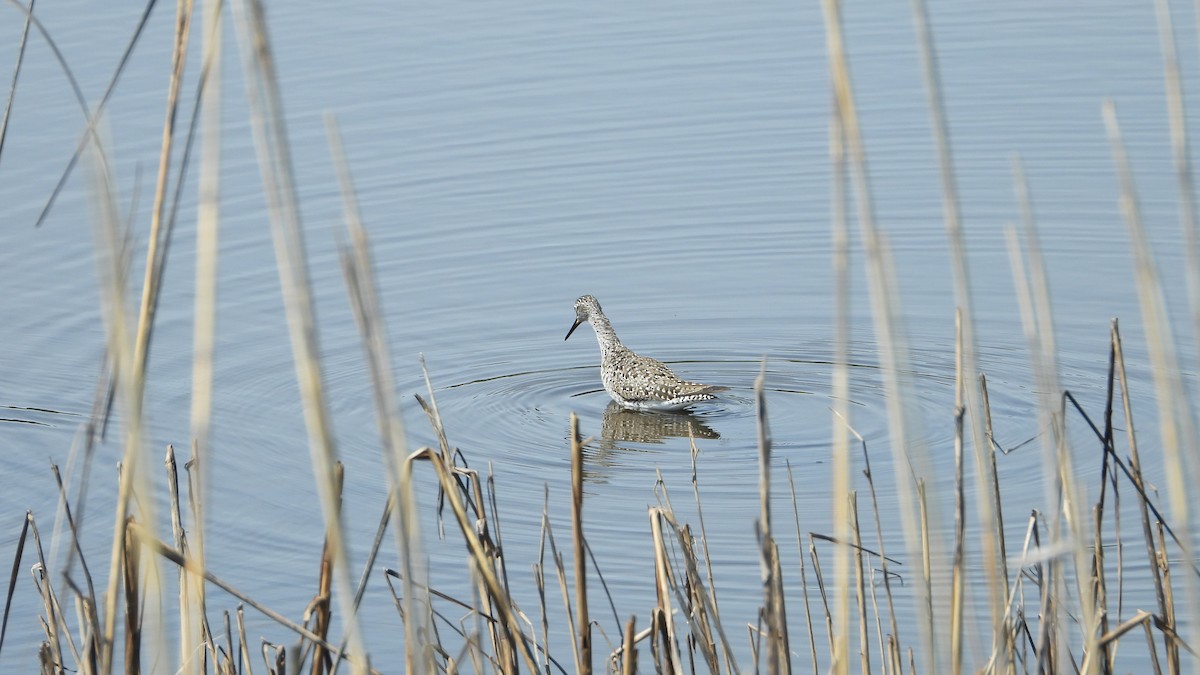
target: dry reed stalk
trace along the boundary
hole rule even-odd
[[[623,651],[621,663],[621,671],[622,675],[635,675],[637,668],[637,653],[635,645],[636,616],[631,616],[625,627],[622,647]]]
[[[981,525],[980,545],[983,557],[983,572],[989,591],[993,649],[1007,655],[1007,650],[1002,643],[1005,633],[1001,628],[1005,590],[1002,586],[1004,562],[990,533],[997,526],[998,512],[988,497],[988,485],[994,482],[994,468],[986,459],[989,448],[984,430],[982,396],[974,378],[979,371],[978,352],[971,285],[952,147],[942,94],[940,71],[925,0],[912,0],[916,39],[921,55],[922,71],[941,180],[943,214],[949,243],[955,284],[958,367],[959,376],[955,404],[969,413],[976,482],[976,509]],[[952,645],[952,658],[961,665],[961,643],[957,653]]]
[[[25,551],[25,538],[29,536],[30,521],[35,515],[27,509],[17,539],[17,547],[12,556],[12,568],[8,575],[8,589],[5,593],[4,604],[4,616],[0,621],[0,653],[4,652],[4,639],[8,632],[8,621],[12,608],[12,599],[17,591],[17,580],[20,574],[20,560]],[[59,485],[59,492],[63,491],[61,479]],[[55,471],[54,475],[58,477],[58,471]]]
[[[835,307],[834,352],[831,387],[834,417],[848,422],[850,414],[850,358],[851,284],[849,227],[847,221],[847,202],[846,179],[847,168],[845,131],[835,92],[833,98],[829,134],[832,179],[831,192],[831,210],[833,249],[833,269],[835,280]],[[848,430],[835,421],[832,426],[831,464],[833,489],[832,500],[832,514],[835,538],[844,541],[848,538],[849,516],[845,511],[852,483]],[[844,654],[849,650],[849,596],[843,593],[839,598],[837,633],[828,626],[832,662],[837,663],[835,643]],[[837,587],[848,587],[850,575],[850,553],[843,546],[834,549],[834,574]],[[813,672],[816,672],[815,641],[813,647]]]
[[[503,592],[502,598],[493,598],[485,585],[480,584],[478,588],[482,612],[489,616],[493,614],[493,603],[497,601],[507,603],[511,603],[502,561],[497,544],[491,538],[489,525],[484,505],[486,504],[478,474],[474,470],[451,466],[451,474],[457,478],[462,477],[467,479],[466,485],[470,490],[464,488],[463,494],[467,496],[466,505],[474,511],[476,532],[487,553],[490,571],[495,577]],[[488,625],[488,632],[495,658],[503,664],[505,672],[517,672],[519,665],[508,631],[493,620]],[[516,634],[524,637],[519,625],[516,629]],[[521,616],[516,608],[512,607],[515,616]],[[434,400],[430,389],[430,402]]]
[[[1100,618],[1099,630],[1101,636],[1109,634],[1109,623],[1107,617],[1107,587],[1104,567],[1105,563],[1103,537],[1102,538],[1103,509],[1098,505],[1093,508],[1093,568],[1089,581],[1095,589],[1095,600]],[[1101,663],[1096,665],[1105,673],[1112,673],[1116,656],[1114,643],[1099,638],[1097,645],[1097,652],[1088,652],[1084,654],[1084,665],[1079,669],[1084,672],[1091,670],[1086,666],[1096,659],[1101,659]]]
[[[851,519],[850,530],[854,547],[855,594],[858,614],[858,623],[860,662],[860,673],[871,673],[870,649],[868,623],[868,616],[866,606],[865,576],[863,561],[863,550],[861,544],[861,532],[859,526],[857,499],[857,491],[852,491],[848,497],[850,501],[848,512]]]
[[[1114,362],[1121,387],[1122,408],[1130,461],[1130,479],[1141,496],[1146,494],[1142,473],[1128,380],[1123,352],[1123,348],[1118,321],[1114,318],[1110,332]],[[1172,628],[1174,624],[1173,613],[1168,612],[1163,580],[1159,564],[1154,532],[1151,524],[1150,511],[1147,499],[1143,496],[1137,500],[1149,568],[1151,570],[1160,619]],[[1178,663],[1178,651],[1168,631],[1163,631],[1163,638],[1168,664]]]
[[[576,633],[574,623],[574,616],[571,610],[570,598],[563,559],[557,548],[556,542],[548,513],[549,489],[547,485],[544,492],[544,505],[542,515],[541,537],[539,551],[539,567],[544,569],[545,559],[545,544],[549,543],[552,563],[556,573],[559,584],[560,596],[563,600],[568,633],[572,638],[569,643],[572,650],[572,659],[577,663],[579,658],[577,641],[573,639]],[[543,597],[542,603],[543,621],[545,641],[549,643],[548,632],[548,620]]]
[[[1196,462],[1197,440],[1189,402],[1181,379],[1169,314],[1139,209],[1136,190],[1114,106],[1109,100],[1102,109],[1120,185],[1120,205],[1132,245],[1133,264],[1148,352],[1152,368],[1165,464],[1175,469],[1165,472],[1174,525],[1186,535],[1178,542],[1187,560],[1191,560],[1195,536],[1191,526],[1191,510],[1187,480],[1195,485],[1200,474],[1200,462]],[[1193,619],[1191,626],[1192,642],[1200,644],[1200,583],[1194,575],[1186,575],[1185,587]]]
[[[235,675],[236,671],[234,658],[236,653],[233,641],[232,630],[232,625],[229,611],[225,609],[222,613],[225,643],[224,642],[223,660],[217,663],[222,664],[217,671],[223,675]]]
[[[330,543],[327,537],[323,544],[319,567],[317,594],[310,602],[311,612],[306,612],[306,625],[311,618],[313,626],[312,631],[323,640],[329,640],[328,634],[332,619],[332,611],[333,559],[330,548]],[[313,650],[310,669],[311,675],[320,675],[332,669],[331,654],[318,643],[311,646]],[[340,507],[344,485],[344,467],[340,462],[335,465],[335,478],[338,502]]]
[[[930,527],[926,491],[926,485],[923,480],[919,480],[916,487],[919,507],[920,539],[920,558],[922,562],[922,573],[921,584],[925,591],[923,600],[927,603],[925,609],[928,616],[933,617],[933,564],[930,543]]]
[[[991,481],[988,487],[995,516],[994,523],[994,534],[997,545],[997,553],[1001,562],[999,566],[1000,578],[1005,598],[1007,598],[1010,588],[1009,572],[1006,563],[1007,559],[1007,551],[999,477],[996,467],[996,448],[986,375],[979,373],[979,383],[984,421],[985,435],[988,448]],[[1000,628],[1003,632],[1001,643],[1006,651],[1006,663],[1011,662],[1013,645],[1007,630]],[[1008,604],[1006,599],[1002,606],[1006,614]],[[999,620],[1002,627],[1004,622],[1003,615]]]
[[[180,623],[180,648],[179,653],[180,663],[185,670],[199,671],[195,666],[195,659],[200,656],[200,641],[191,642],[188,637],[192,634],[191,625],[191,613],[189,609],[189,594],[191,593],[188,574],[184,567],[178,569],[178,604]],[[168,509],[171,521],[172,538],[175,548],[186,555],[188,554],[187,538],[182,521],[182,510],[180,504],[178,473],[174,449],[172,445],[168,445],[164,462],[168,495]]]
[[[25,20],[18,48],[16,61],[3,116],[0,120],[0,160],[3,156],[3,148],[10,116],[14,100],[18,80],[21,69],[29,32],[32,23],[35,0],[31,0],[25,15]]]
[[[508,595],[498,579],[491,561],[491,554],[475,530],[473,521],[469,518],[458,490],[453,467],[444,462],[442,456],[428,448],[422,448],[409,456],[406,464],[421,459],[428,460],[433,468],[469,551],[473,571],[478,577],[487,595],[493,603],[506,639],[521,656],[529,670],[536,670],[536,661],[528,644]]]
[[[1162,54],[1165,89],[1171,144],[1180,206],[1180,224],[1184,234],[1187,283],[1193,326],[1193,340],[1200,340],[1200,239],[1197,231],[1195,198],[1193,192],[1193,176],[1186,118],[1186,107],[1175,41],[1173,19],[1169,4],[1161,0],[1155,0],[1156,17]]]
[[[1117,603],[1116,617],[1118,622],[1123,615],[1124,601],[1124,538],[1121,527],[1120,488],[1117,472],[1118,459],[1115,448],[1115,433],[1113,424],[1116,368],[1116,351],[1112,348],[1110,336],[1109,363],[1107,379],[1103,440],[1104,461],[1102,468],[1100,508],[1102,513],[1106,485],[1103,476],[1108,476],[1114,498],[1114,534],[1113,538],[1116,547]],[[1107,633],[1110,627],[1106,593],[1100,607],[1104,611],[1101,628],[1103,633]],[[1115,656],[1115,648],[1108,651]]]
[[[243,606],[239,604],[236,611],[236,620],[238,635],[238,642],[240,658],[240,667],[244,669],[245,675],[253,675],[252,670],[249,644],[246,636]]]
[[[220,173],[222,82],[221,72],[222,36],[222,0],[206,0],[202,7],[202,66],[198,96],[201,148],[198,176],[198,197],[196,220],[192,388],[190,416],[192,447],[191,473],[192,551],[198,569],[203,570],[206,563],[205,553],[207,474],[213,405],[213,388],[216,336],[220,203]],[[195,653],[204,633],[203,628],[207,602],[205,584],[199,583],[192,587],[188,599],[194,606],[181,605],[181,665],[185,673],[200,673],[202,668],[192,668],[190,655]],[[193,617],[200,625],[200,631],[190,627]]]
[[[839,123],[843,133],[858,213],[858,220],[867,257],[867,269],[872,312],[888,411],[888,425],[900,502],[899,513],[910,555],[915,558],[934,543],[921,539],[920,508],[915,482],[934,474],[912,405],[913,400],[907,341],[900,324],[901,309],[891,254],[885,237],[876,224],[866,158],[853,90],[838,0],[823,0],[822,4],[830,72]],[[931,664],[940,660],[935,638],[934,617],[930,611],[917,620],[924,638],[925,650]],[[832,666],[835,673],[848,673],[848,635],[844,634],[847,619],[843,618],[837,641],[837,655]],[[848,595],[838,602],[844,616],[849,606]],[[931,600],[922,598],[917,605],[931,611]],[[838,590],[847,595],[850,588],[845,584]],[[942,559],[941,546],[937,547],[939,565]],[[834,509],[842,507],[835,500]],[[927,592],[924,586],[918,592]]]
[[[339,651],[337,646],[323,640],[313,632],[254,599],[214,574],[208,568],[203,571],[204,579],[270,619],[307,640],[321,645],[332,653]],[[146,547],[150,552],[177,566],[187,567],[189,572],[198,575],[199,571],[193,559],[185,556],[180,552],[164,542],[138,522],[129,523],[130,535],[136,537],[139,545]]]
[[[723,644],[727,645],[720,622],[720,613],[706,528],[699,488],[697,460],[699,450],[689,428],[689,434],[691,469],[691,479],[701,537],[701,547],[703,554],[708,592],[708,597],[711,602],[711,616],[717,625]],[[723,652],[724,666],[727,672],[736,672],[737,668],[730,651],[727,647]]]
[[[1039,558],[1035,568],[1035,584],[1039,595],[1038,600],[1038,634],[1035,646],[1036,665],[1039,670],[1054,670],[1059,658],[1059,653],[1068,651],[1065,644],[1061,645],[1058,640],[1059,628],[1058,614],[1059,608],[1055,593],[1055,570],[1056,564],[1052,556],[1047,555]],[[1039,550],[1042,546],[1039,530],[1040,515],[1035,509],[1031,514],[1030,533],[1033,546]]]
[[[782,592],[782,582],[777,575],[778,566],[778,551],[771,532],[770,491],[771,437],[767,416],[764,386],[766,362],[764,358],[754,385],[756,408],[756,423],[759,457],[759,491],[760,513],[757,526],[760,550],[760,573],[763,589],[763,613],[766,619],[768,664],[767,671],[773,674],[791,672],[786,623],[786,607]]]
[[[305,255],[304,242],[291,159],[273,54],[265,23],[263,6],[256,0],[245,0],[234,3],[239,42],[243,50],[245,79],[255,141],[268,209],[298,382],[309,440],[310,456],[333,560],[335,586],[349,651],[355,658],[351,665],[359,675],[366,672],[365,651],[353,606],[353,589],[349,576],[347,548],[336,498],[334,467],[337,460],[336,444],[325,396],[311,286]]]
[[[572,484],[572,507],[571,511],[574,552],[574,573],[577,619],[577,630],[578,650],[577,673],[584,675],[592,673],[592,643],[587,594],[587,571],[582,518],[583,500],[583,445],[579,433],[579,422],[576,414],[570,413],[571,478]]]
[[[125,614],[125,635],[124,670],[127,675],[134,675],[140,672],[142,625],[142,618],[140,614],[140,548],[131,532],[124,539],[126,549],[123,558],[123,579]],[[131,528],[135,521],[131,518],[128,524]]]
[[[870,594],[872,606],[871,610],[875,620],[876,640],[879,647],[881,663],[885,664],[884,673],[889,672],[886,666],[890,661],[888,654],[888,642],[896,638],[891,635],[885,636],[882,625],[882,614],[879,606],[875,574],[875,570],[871,567],[869,577],[869,587],[871,590]]]
[[[1156,525],[1158,544],[1157,564],[1162,578],[1164,595],[1164,605],[1163,610],[1164,620],[1158,627],[1170,636],[1170,648],[1168,652],[1168,672],[1173,674],[1181,672],[1180,667],[1178,647],[1188,648],[1187,644],[1178,639],[1175,629],[1175,602],[1171,578],[1171,571],[1164,531],[1166,526],[1159,520]]]
[[[690,632],[688,639],[693,653],[698,649],[709,672],[716,673],[721,672],[719,659],[716,648],[717,640],[713,634],[710,622],[716,619],[708,611],[711,601],[706,594],[708,590],[692,571],[699,571],[695,553],[695,540],[688,525],[678,530],[673,523],[672,528],[679,540],[680,550],[685,563],[686,580],[684,586]]]
[[[548,505],[549,499],[549,486],[545,485],[543,491],[543,506],[539,540],[538,561],[532,565],[535,583],[538,593],[540,613],[541,617],[542,639],[548,661],[549,659],[549,617],[546,605],[546,591],[544,567],[545,555],[545,543],[548,535],[549,525]]]
[[[1070,547],[1072,570],[1086,652],[1093,651],[1098,634],[1099,618],[1090,583],[1091,553],[1088,549],[1087,527],[1090,521],[1085,514],[1086,491],[1077,479],[1068,436],[1065,431],[1057,368],[1053,318],[1047,274],[1039,243],[1028,186],[1020,160],[1014,160],[1014,182],[1026,237],[1025,253],[1029,263],[1029,276],[1026,277],[1014,229],[1007,228],[1011,261],[1023,326],[1029,345],[1039,400],[1038,413],[1042,430],[1043,487],[1046,505],[1053,505],[1047,525],[1051,549],[1057,549],[1063,542]],[[1067,576],[1057,561],[1047,561],[1048,583],[1045,588],[1051,596],[1067,597],[1065,587]],[[1053,667],[1064,670],[1070,667],[1066,631],[1052,630],[1049,634],[1061,641],[1052,650],[1059,655]],[[1043,614],[1043,622],[1048,616],[1050,625],[1064,623],[1066,607],[1054,602],[1055,616]]]
[[[957,675],[963,671],[963,649],[962,638],[964,619],[965,556],[966,517],[963,454],[963,421],[965,410],[960,404],[954,414],[955,429],[954,444],[955,478],[955,534],[952,569],[950,620],[950,640],[951,672]],[[961,377],[961,360],[959,373]]]
[[[41,622],[46,637],[44,662],[52,664],[56,673],[64,667],[63,653],[61,645],[62,637],[70,638],[70,631],[65,629],[65,625],[51,579],[39,532],[32,512],[27,512],[25,521],[31,536],[39,560],[30,572],[42,601],[44,615]]]
[[[737,668],[719,619],[719,614],[705,580],[702,576],[697,558],[695,540],[688,525],[680,526],[675,515],[665,480],[659,470],[655,488],[660,503],[659,524],[661,529],[670,531],[674,538],[672,545],[683,565],[683,578],[681,583],[674,574],[669,575],[669,588],[678,602],[680,614],[686,618],[689,629],[686,639],[691,666],[694,670],[695,651],[699,650],[710,672],[720,672],[719,659],[716,650],[717,637],[713,633],[714,624],[720,639],[724,660],[736,672]]]
[[[86,628],[98,626],[98,618],[95,613],[95,598],[93,581],[79,540],[79,533],[59,470],[57,465],[52,465],[60,500],[59,506],[67,522],[70,542],[68,560],[78,555],[86,589],[80,589],[67,572],[63,574],[63,579],[76,597],[77,623],[82,633],[90,632]],[[76,647],[70,630],[64,624],[63,634],[67,640],[77,671],[89,674],[96,672],[98,656],[100,647],[94,638],[95,632],[91,631],[91,637],[82,634],[80,648]],[[13,570],[13,581],[17,571],[16,565],[19,561],[24,545],[25,528],[32,528],[36,534],[36,523],[32,520],[32,512],[27,512],[26,523],[19,542]],[[8,602],[11,602],[11,585],[10,594],[6,603],[5,619],[7,619]],[[35,541],[40,547],[40,539],[35,536]],[[39,560],[43,559],[39,547]],[[0,630],[0,643],[4,635]]]
[[[382,307],[379,300],[367,233],[362,221],[353,182],[337,124],[333,116],[326,116],[326,125],[333,162],[337,170],[343,201],[343,212],[351,244],[342,250],[340,258],[350,300],[366,354],[383,453],[391,487],[388,503],[355,596],[354,606],[358,607],[388,519],[396,522],[396,545],[403,567],[406,671],[410,673],[434,672],[433,651],[428,642],[431,621],[430,608],[427,604],[417,611],[418,586],[428,587],[428,577],[424,564],[412,484],[411,466],[403,458],[407,454],[403,426],[395,393],[395,385]]]
[[[845,431],[856,439],[861,449],[863,460],[862,474],[866,480],[871,501],[877,543],[888,614],[890,633],[898,645],[901,639],[898,621],[895,610],[895,602],[891,586],[892,573],[889,569],[889,564],[895,561],[887,556],[880,515],[880,509],[867,444],[862,435],[850,424],[849,420],[838,415],[839,420],[845,428]],[[880,644],[883,649],[882,638]]]
[[[659,668],[672,675],[682,675],[682,666],[678,658],[678,642],[675,631],[671,598],[672,588],[674,584],[662,529],[662,523],[666,516],[664,509],[660,507],[649,507],[649,515],[654,554],[655,579],[657,603],[652,615],[656,629],[655,636],[661,639],[662,647],[655,656]]]
[[[1147,651],[1150,656],[1153,672],[1157,675],[1161,675],[1162,668],[1155,644],[1155,640],[1152,627],[1150,622],[1142,622],[1143,633],[1146,640]]]
[[[814,575],[822,603],[823,613],[825,620],[826,634],[828,642],[829,655],[832,663],[836,660],[837,650],[834,623],[824,583],[819,556],[814,539],[814,534],[809,532],[809,556],[813,564]]]
[[[45,222],[56,199],[62,191],[75,167],[85,152],[91,147],[96,153],[99,162],[107,168],[108,162],[102,149],[98,147],[97,129],[108,102],[148,22],[155,3],[148,3],[145,7],[131,37],[127,42],[120,60],[99,101],[94,107],[90,108],[87,100],[65,57],[48,31],[32,11],[32,2],[29,9],[16,2],[9,3],[26,16],[44,39],[62,70],[87,122],[72,154],[34,224],[35,229]]]
[[[1200,233],[1197,229],[1193,174],[1186,119],[1186,110],[1178,57],[1176,53],[1173,20],[1169,4],[1162,0],[1156,0],[1155,5],[1163,58],[1164,77],[1173,156],[1180,206],[1180,222],[1184,235],[1186,258],[1186,274],[1191,312],[1194,346],[1200,354]],[[1192,621],[1192,643],[1200,643],[1200,582],[1189,576],[1188,586]],[[1191,453],[1192,464],[1171,464],[1177,468],[1185,470],[1190,468],[1193,485],[1200,476],[1200,465]],[[1182,415],[1187,413],[1187,402],[1176,401]],[[1195,443],[1193,437],[1187,437],[1191,444],[1188,450],[1195,452]],[[1191,536],[1186,550],[1193,550],[1195,541]],[[1169,327],[1164,324],[1158,328],[1170,336]],[[1191,532],[1186,523],[1179,524]]]
[[[192,0],[177,0],[171,70],[168,88],[161,145],[152,212],[144,276],[134,352],[135,366],[139,371],[144,371],[148,355],[158,297],[169,241],[169,228],[164,233],[163,222],[174,139],[178,102],[190,35],[192,8]]]
[[[111,175],[100,151],[92,154],[95,164],[91,182],[94,210],[98,274],[106,331],[107,345],[119,397],[124,409],[124,446],[118,472],[118,485],[111,546],[103,618],[97,627],[100,632],[101,651],[98,673],[107,675],[111,672],[115,647],[118,605],[122,596],[120,589],[126,567],[124,560],[127,550],[125,538],[132,500],[137,498],[139,511],[148,522],[155,522],[147,471],[140,468],[145,459],[142,449],[142,423],[144,371],[136,366],[133,354],[133,329],[128,323],[125,298],[128,263],[126,254],[128,239],[121,234]],[[154,584],[152,593],[160,589]]]
[[[811,672],[817,672],[818,666],[814,629],[809,601],[809,593],[802,541],[797,499],[796,495],[795,484],[790,461],[786,462],[796,534],[796,538],[805,620],[809,642],[811,662]]]

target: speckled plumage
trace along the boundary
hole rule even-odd
[[[655,410],[677,410],[699,402],[715,400],[714,393],[727,388],[685,381],[677,376],[664,364],[654,359],[638,355],[622,344],[595,297],[586,294],[575,302],[576,319],[565,339],[569,338],[578,326],[587,321],[593,328],[601,350],[601,377],[604,388],[616,402],[629,408]]]

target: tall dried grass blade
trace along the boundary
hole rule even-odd
[[[198,177],[198,199],[196,215],[196,267],[195,274],[191,416],[192,460],[192,554],[200,571],[206,566],[205,547],[206,520],[204,508],[208,486],[209,443],[213,406],[213,388],[216,334],[220,209],[220,181],[222,78],[221,62],[223,37],[222,16],[223,0],[205,0],[202,9],[202,56],[200,116],[201,147]],[[187,654],[197,654],[203,631],[189,627],[187,622],[201,623],[206,613],[206,586],[198,582],[191,589],[194,604],[181,626],[182,637],[180,646],[185,672],[200,672],[199,668],[192,668]]]
[[[858,213],[858,220],[867,257],[867,269],[873,318],[886,394],[889,433],[900,500],[900,517],[910,555],[917,557],[926,545],[942,565],[941,547],[921,540],[920,511],[915,482],[934,474],[914,410],[907,341],[900,323],[901,311],[891,255],[884,236],[876,225],[866,157],[853,90],[838,0],[822,0],[826,42],[837,113],[843,130]],[[929,661],[933,665],[941,660],[935,636],[934,617],[927,611],[918,620]],[[848,636],[843,633],[837,638],[838,652],[833,665],[833,672],[848,673]],[[932,610],[932,601],[922,597],[917,604],[924,610]],[[849,597],[841,599],[839,607],[849,607]],[[841,592],[849,593],[848,585],[842,587]],[[920,587],[918,593],[927,593],[926,587]]]
[[[441,455],[428,448],[423,448],[409,456],[405,463],[410,463],[418,459],[427,459],[433,467],[469,551],[474,570],[494,604],[494,608],[511,643],[524,660],[526,667],[531,671],[537,670],[536,661],[513,607],[492,566],[489,553],[474,528],[474,521],[469,518],[450,466],[444,462]]]
[[[103,620],[97,628],[102,632],[99,672],[104,675],[111,672],[115,645],[118,604],[122,595],[119,591],[125,568],[127,518],[130,512],[130,500],[137,498],[140,512],[147,522],[155,522],[147,474],[141,467],[145,460],[142,450],[142,410],[145,373],[136,366],[133,354],[133,329],[129,324],[125,296],[128,265],[125,249],[128,240],[121,236],[110,170],[101,151],[92,152],[95,168],[91,175],[98,274],[109,353],[117,386],[117,395],[124,410],[124,447],[120,466],[111,544]]]
[[[835,537],[844,542],[849,536],[849,515],[846,511],[852,482],[848,422],[851,414],[850,401],[851,284],[849,227],[847,222],[846,157],[846,139],[841,115],[837,110],[838,101],[835,94],[829,132],[832,177],[831,206],[833,249],[833,268],[835,280],[835,306],[834,351],[832,374],[832,400],[834,420],[832,427],[832,518]],[[850,611],[848,594],[839,594],[838,620],[835,632],[830,632],[832,658],[837,662],[836,653],[848,653]],[[845,547],[836,547],[834,551],[834,573],[836,588],[846,588],[849,584],[851,566],[850,553]],[[814,648],[814,673],[816,668]]]
[[[990,596],[990,618],[993,629],[993,650],[1007,655],[1002,643],[1005,635],[1000,618],[1003,614],[1005,592],[1001,585],[1004,563],[990,534],[995,529],[997,515],[986,488],[994,479],[991,463],[987,461],[988,447],[984,431],[982,404],[975,376],[979,372],[976,335],[969,269],[951,141],[942,93],[940,71],[925,0],[913,0],[912,5],[926,91],[941,180],[943,214],[950,246],[958,311],[960,371],[957,406],[963,407],[969,415],[976,481],[976,508],[982,527],[980,541],[983,557],[983,569]]]
[[[1138,506],[1148,564],[1155,590],[1160,619],[1173,627],[1174,615],[1168,612],[1163,580],[1159,564],[1153,528],[1142,474],[1140,456],[1136,434],[1136,424],[1133,414],[1122,341],[1118,322],[1115,318],[1112,322],[1111,339],[1116,373],[1120,383],[1122,407],[1130,460],[1130,479],[1139,493]],[[1178,663],[1178,651],[1169,634],[1165,631],[1163,635],[1164,647],[1168,656],[1168,663]]]
[[[407,454],[403,423],[396,398],[393,371],[383,310],[378,294],[368,235],[361,218],[353,180],[336,120],[330,115],[326,117],[326,126],[333,162],[338,174],[343,200],[343,212],[351,243],[350,248],[342,252],[341,260],[352,307],[364,345],[376,411],[376,418],[391,486],[388,509],[380,524],[380,535],[388,520],[395,522],[396,544],[403,569],[402,574],[405,636],[406,671],[414,674],[434,672],[433,650],[429,644],[432,616],[428,605],[416,606],[420,599],[417,587],[428,587],[428,574],[424,564],[410,464],[403,459]],[[361,599],[376,546],[366,567],[355,598],[355,607]]]
[[[1019,159],[1014,159],[1014,182],[1025,231],[1029,273],[1026,277],[1015,233],[1010,231],[1010,255],[1025,332],[1029,345],[1039,400],[1038,405],[1043,451],[1042,457],[1044,498],[1050,515],[1048,526],[1051,547],[1056,548],[1063,543],[1071,547],[1075,585],[1083,628],[1085,652],[1093,650],[1097,636],[1098,619],[1092,586],[1087,581],[1091,575],[1091,553],[1088,549],[1090,521],[1086,516],[1086,491],[1077,479],[1062,415],[1053,320],[1048,279],[1038,240],[1032,204],[1025,175]],[[1058,561],[1047,561],[1048,583],[1043,590],[1058,598],[1065,598],[1065,576]],[[1053,647],[1061,659],[1053,665],[1060,669],[1071,667],[1066,660],[1069,652],[1065,632],[1050,631],[1062,641]],[[1065,618],[1060,612],[1053,615],[1043,614],[1043,626],[1047,618],[1052,625],[1061,623]],[[1059,603],[1055,602],[1056,613],[1066,609]]]
[[[1147,347],[1153,372],[1160,433],[1165,464],[1174,528],[1183,534],[1180,540],[1185,559],[1190,560],[1195,549],[1195,533],[1190,525],[1192,517],[1188,485],[1200,483],[1200,462],[1196,458],[1198,449],[1191,408],[1183,384],[1167,307],[1139,209],[1136,191],[1114,105],[1109,100],[1103,111],[1120,186],[1120,206],[1131,240],[1134,271]],[[1192,636],[1191,642],[1200,644],[1200,582],[1195,575],[1185,575],[1185,587],[1193,620],[1189,622]]]
[[[243,53],[248,96],[252,113],[252,125],[272,228],[275,249],[297,376],[309,439],[310,456],[333,558],[336,592],[355,673],[366,672],[365,651],[353,605],[353,589],[349,575],[347,550],[336,495],[334,468],[337,458],[336,443],[325,399],[310,279],[308,272],[291,158],[272,50],[266,30],[263,7],[258,0],[245,0],[234,3],[239,40]]]
[[[171,74],[169,81],[154,199],[151,215],[151,222],[134,354],[136,368],[144,370],[149,348],[158,296],[169,239],[169,230],[164,233],[163,225],[179,98],[191,29],[192,0],[177,0]]]
[[[671,596],[673,583],[666,545],[662,530],[662,524],[667,515],[661,507],[650,507],[649,514],[654,554],[655,578],[657,604],[652,614],[657,629],[656,634],[662,641],[661,649],[657,655],[657,664],[660,669],[673,675],[682,675],[681,664],[676,656],[679,648],[674,626]]]
[[[966,584],[965,575],[965,547],[966,525],[963,453],[963,427],[964,409],[960,406],[954,411],[955,429],[954,448],[956,497],[955,520],[955,543],[953,555],[951,604],[950,618],[951,672],[956,674],[961,673],[963,668],[964,593]]]

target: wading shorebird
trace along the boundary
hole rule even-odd
[[[644,410],[678,410],[696,403],[715,400],[714,393],[728,388],[685,381],[672,372],[666,365],[654,359],[636,354],[622,344],[595,297],[586,294],[574,302],[576,318],[564,341],[584,322],[591,323],[601,350],[601,377],[604,388],[615,401],[625,407]]]

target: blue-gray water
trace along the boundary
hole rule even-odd
[[[435,441],[411,394],[424,390],[417,355],[424,354],[451,443],[496,476],[508,566],[526,612],[538,615],[529,569],[537,557],[544,486],[560,539],[568,533],[567,415],[577,411],[590,446],[586,531],[621,618],[647,618],[654,598],[647,508],[661,471],[677,509],[692,514],[688,442],[660,419],[608,416],[589,328],[563,343],[577,295],[595,293],[627,345],[675,364],[686,377],[731,386],[724,404],[699,410],[698,469],[723,616],[745,668],[750,662],[745,630],[760,599],[754,523],[758,468],[751,386],[764,360],[776,461],[777,531],[793,531],[784,461],[794,470],[801,532],[829,532],[833,289],[828,132],[830,92],[819,3],[627,3],[577,6],[538,2],[463,6],[276,2],[269,11],[306,227],[330,405],[347,474],[346,502],[357,569],[374,531],[386,490],[365,364],[337,262],[342,210],[321,116],[332,111],[340,123],[374,251],[411,448]],[[1099,110],[1106,97],[1116,101],[1141,193],[1141,204],[1180,335],[1186,335],[1183,258],[1156,28],[1151,3],[1102,2],[1079,8],[1019,3],[962,2],[931,5],[960,185],[983,368],[989,377],[998,440],[1010,447],[1036,435],[1033,386],[1002,228],[1019,220],[1010,168],[1017,153],[1028,171],[1052,284],[1062,380],[1097,415],[1104,400],[1109,320],[1121,317],[1150,481],[1165,487],[1153,427],[1153,396],[1113,166]],[[42,37],[32,36],[0,162],[0,264],[6,289],[0,301],[0,566],[11,560],[26,508],[51,533],[57,494],[49,463],[65,464],[80,425],[91,411],[105,340],[96,280],[86,165],[78,167],[42,228],[32,227],[83,129],[83,114]],[[235,41],[230,35],[225,55],[219,333],[208,539],[209,564],[216,573],[281,612],[297,616],[313,594],[322,532]],[[926,440],[940,465],[951,466],[955,305],[936,164],[908,2],[849,3],[844,12],[878,218],[894,249]],[[139,246],[145,244],[170,58],[172,7],[157,7],[110,104],[105,124]],[[158,460],[168,442],[188,455],[195,194],[194,173],[185,188],[150,363],[147,452]],[[40,3],[37,10],[93,105],[99,100],[141,10],[98,2]],[[885,513],[897,503],[861,250],[855,235],[853,425],[867,440]],[[96,451],[85,504],[92,569],[106,569],[119,434]],[[1036,442],[998,459],[1011,535],[1019,543],[1030,509],[1045,509]],[[5,669],[31,669],[39,637],[37,599],[23,570],[1,663]],[[363,610],[375,664],[394,671],[400,623],[378,576]],[[461,546],[425,532],[435,584],[466,596]],[[1198,75],[1193,7],[1175,2],[1185,84]],[[0,73],[15,63],[22,16],[0,7]],[[1099,478],[1098,448],[1076,419],[1080,477],[1094,492]],[[795,545],[784,535],[785,566],[794,627],[802,624]],[[1127,608],[1152,603],[1144,575],[1126,574]],[[250,639],[288,640],[287,632],[252,615]],[[620,630],[597,595],[592,612],[612,638]],[[189,110],[195,93],[197,36],[182,109]],[[888,550],[901,553],[900,529],[889,522]],[[551,623],[561,626],[560,601],[550,600]],[[218,593],[211,606],[232,609],[235,601]],[[953,473],[937,476],[946,499]]]

